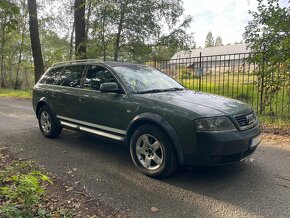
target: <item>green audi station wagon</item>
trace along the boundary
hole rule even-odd
[[[171,175],[180,165],[220,165],[243,161],[253,154],[261,140],[261,130],[255,112],[245,104],[239,101],[220,96],[187,89],[165,74],[155,69],[145,65],[120,62],[105,62],[88,59],[55,64],[48,69],[33,89],[33,106],[39,122],[40,130],[45,137],[54,138],[60,136],[63,127],[92,134],[126,143],[129,147],[131,158],[138,169],[143,173],[151,177],[160,178]]]

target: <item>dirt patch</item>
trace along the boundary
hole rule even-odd
[[[265,133],[276,135],[286,136],[290,137],[290,123],[289,126],[284,126],[282,127],[278,125],[272,124],[262,124],[264,134]]]
[[[290,151],[290,136],[286,135],[280,135],[265,133],[263,133],[262,142],[264,146],[268,146],[283,149],[288,151],[289,149]]]
[[[126,212],[116,208],[114,208],[106,204],[99,199],[94,197],[83,187],[77,182],[73,183],[63,181],[55,176],[49,172],[45,172],[42,168],[41,172],[49,176],[53,183],[54,184],[45,183],[43,185],[46,193],[44,197],[41,202],[35,210],[40,208],[46,211],[54,217],[130,217],[130,215]],[[7,147],[0,147],[0,170],[2,170],[14,161],[24,161],[22,160],[17,160],[10,152]],[[34,167],[39,171],[39,167],[35,165]]]

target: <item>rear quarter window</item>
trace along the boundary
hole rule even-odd
[[[55,84],[59,77],[62,71],[62,68],[55,68],[50,70],[46,73],[44,75],[41,79],[39,83],[44,84]]]

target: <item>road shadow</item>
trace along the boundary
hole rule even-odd
[[[163,183],[218,200],[235,206],[256,215],[267,217],[271,217],[279,215],[283,216],[290,213],[290,209],[289,205],[290,199],[290,182],[278,178],[279,173],[290,178],[290,173],[287,169],[290,164],[289,162],[290,152],[288,151],[273,147],[260,146],[252,157],[246,162],[222,166],[208,167],[193,166],[179,169],[176,174],[169,178],[156,181]],[[101,154],[106,160],[113,161],[116,165],[121,164],[126,173],[133,174],[138,174],[137,170],[132,163],[127,146],[122,143],[118,143],[98,138],[90,135],[77,133],[79,139],[82,143],[81,147],[87,149],[92,153]],[[143,178],[142,174],[137,176]]]

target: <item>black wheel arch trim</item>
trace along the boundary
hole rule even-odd
[[[176,132],[169,122],[161,116],[157,114],[151,113],[142,113],[144,114],[137,115],[130,123],[127,129],[127,133],[125,138],[125,142],[130,143],[129,141],[131,136],[132,136],[134,128],[139,123],[143,121],[144,122],[150,122],[155,124],[162,128],[169,137],[176,151],[179,164],[184,164],[184,156],[182,146],[178,136]]]
[[[45,105],[50,109],[53,114],[53,115],[56,119],[56,116],[54,110],[54,109],[51,103],[46,97],[42,97],[38,102],[35,110],[36,116],[38,119],[38,114],[40,107],[40,105]]]

